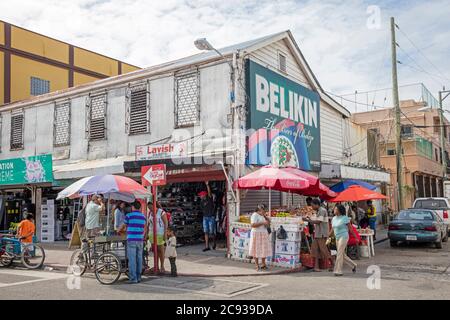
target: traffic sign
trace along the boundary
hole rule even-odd
[[[156,164],[158,165],[143,166],[141,169],[142,185],[145,186],[161,186],[166,184],[166,165],[164,164]]]

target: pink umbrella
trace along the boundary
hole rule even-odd
[[[258,170],[238,179],[235,183],[235,187],[239,189],[251,189],[255,190],[264,189],[268,189],[286,192],[295,192],[309,187],[309,181],[306,179],[294,174],[288,172],[283,168],[278,168],[270,166],[265,166]]]
[[[234,186],[239,189],[250,189],[252,190],[269,189],[269,211],[271,211],[271,191],[273,190],[285,192],[295,192],[297,193],[301,190],[309,187],[309,181],[297,175],[288,172],[283,168],[279,168],[270,166],[266,166],[239,179],[234,184]]]
[[[285,171],[298,176],[302,178],[307,179],[309,183],[309,187],[301,190],[297,193],[307,196],[318,196],[327,199],[335,197],[338,194],[334,192],[328,187],[320,182],[319,178],[294,167],[288,167],[284,169]]]

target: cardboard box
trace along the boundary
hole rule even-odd
[[[233,236],[236,238],[250,239],[251,230],[250,229],[238,228],[234,228],[234,232]]]
[[[298,255],[300,252],[301,242],[299,241],[294,241],[278,240],[277,238],[275,248],[275,253],[277,254],[290,255]]]
[[[300,260],[300,256],[298,255],[288,255],[276,254],[273,258],[272,265],[280,267],[291,268],[296,268],[300,266],[301,265]]]
[[[286,232],[287,234],[287,238],[284,240],[289,241],[301,241],[301,233],[299,232],[288,231]]]
[[[250,242],[250,240],[251,239],[247,238],[234,237],[233,240],[234,248],[245,249],[247,249],[248,250]]]

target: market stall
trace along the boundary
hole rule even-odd
[[[275,266],[289,268],[297,268],[301,266],[301,262],[300,258],[303,246],[306,246],[306,251],[309,252],[309,244],[304,238],[306,224],[295,209],[287,208],[272,208],[271,201],[271,192],[269,192],[269,210],[271,217],[271,238],[273,251],[271,256],[267,257],[267,263]],[[239,179],[235,182],[235,187],[239,189],[262,190],[266,189],[305,195],[329,197],[336,195],[324,185],[320,183],[319,179],[296,168],[279,168],[270,166],[266,166],[250,174]],[[232,243],[231,258],[238,261],[251,262],[249,255],[248,257],[251,227],[250,222],[250,215],[242,214],[237,222],[231,223],[232,235]]]

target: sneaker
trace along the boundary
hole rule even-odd
[[[210,248],[208,247],[206,248],[205,248],[202,250],[203,252],[210,251]]]
[[[216,244],[214,244],[212,248],[214,250],[216,250]]]

